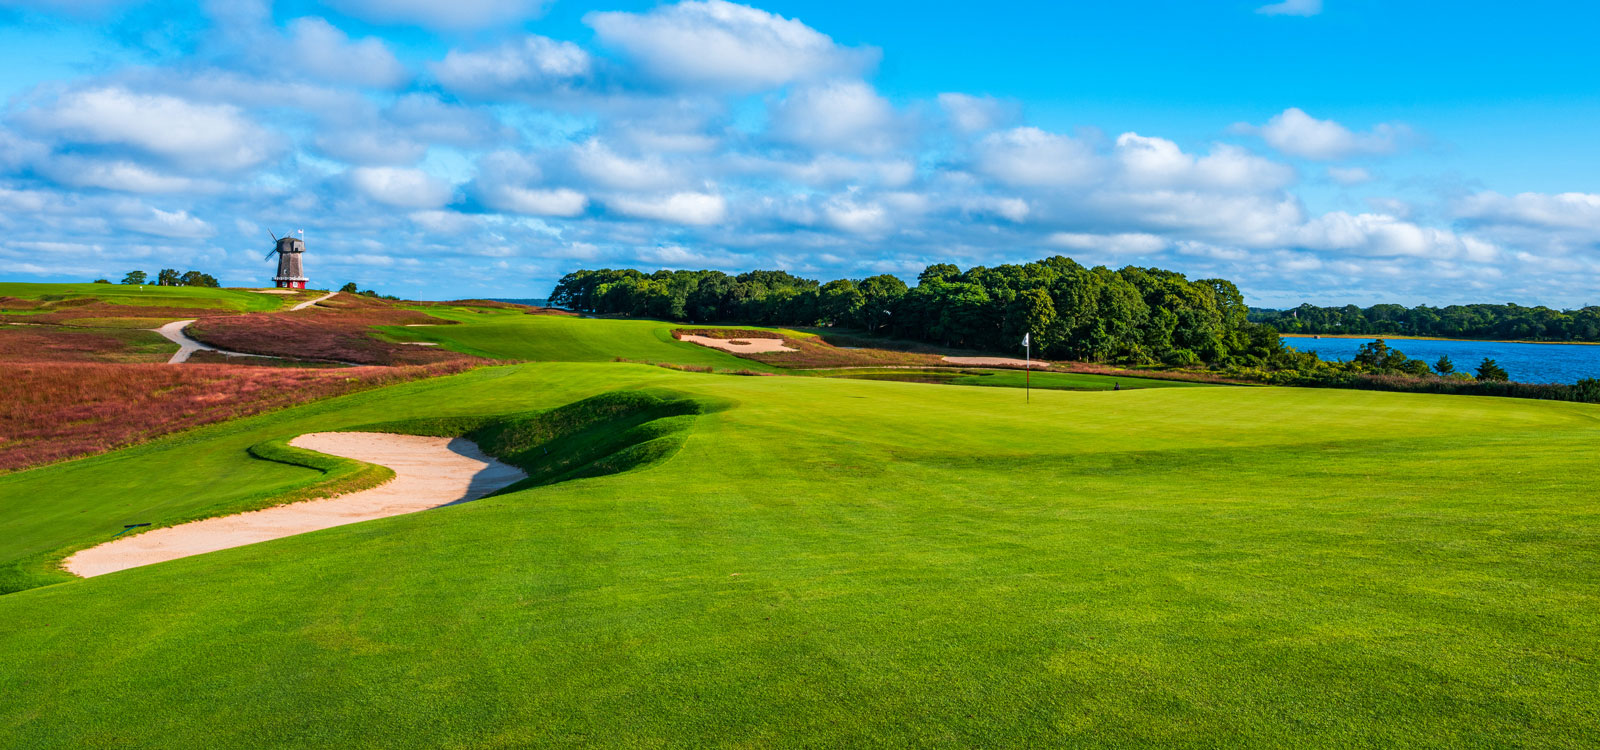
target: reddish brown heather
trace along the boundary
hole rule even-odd
[[[104,330],[90,331],[43,325],[0,325],[0,363],[53,361],[102,362],[165,362],[175,347],[155,333],[141,330]]]
[[[100,453],[186,429],[376,387],[464,371],[483,361],[464,360],[400,368],[364,367],[328,369],[195,364],[176,366],[152,364],[109,364],[53,362],[7,365],[0,386],[0,472]]]
[[[328,303],[339,302],[330,309],[314,308],[294,313],[261,313],[203,318],[188,328],[189,336],[221,349],[280,357],[347,362],[369,365],[414,365],[451,361],[481,360],[442,348],[414,346],[381,340],[373,336],[372,326],[418,323],[445,324],[451,323],[416,311],[393,308],[381,302],[352,295],[339,295]]]

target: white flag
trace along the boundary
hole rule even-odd
[[[1026,333],[1022,342],[1025,347],[1029,346],[1030,342],[1031,332],[1030,333]]]

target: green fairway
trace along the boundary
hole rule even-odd
[[[110,304],[205,309],[221,309],[244,312],[274,311],[287,306],[286,295],[253,292],[244,290],[197,287],[81,283],[77,284],[0,282],[0,296],[31,300],[68,300],[94,298]]]
[[[0,477],[0,561],[25,562],[111,536],[126,523],[168,521],[240,506],[316,478],[310,470],[251,459],[244,449],[263,440],[405,418],[513,413],[555,408],[594,395],[641,385],[728,405],[694,418],[679,453],[648,468],[527,489],[458,506],[376,521],[0,596],[0,747],[476,747],[574,744],[639,747],[1069,746],[1074,747],[1591,747],[1600,741],[1600,640],[1593,442],[1600,437],[1600,408],[1568,403],[1279,388],[1166,388],[1112,392],[1041,391],[1026,405],[1010,390],[824,378],[709,375],[610,362],[521,364],[398,386],[217,426],[107,455]],[[504,330],[533,332],[548,321],[526,315]],[[586,321],[570,320],[567,334],[583,341]]]
[[[676,324],[647,320],[593,319],[555,315],[529,315],[521,312],[479,308],[426,308],[427,313],[464,324],[421,327],[383,327],[383,332],[401,341],[433,341],[456,351],[491,358],[544,361],[608,362],[619,358],[736,370],[742,369],[767,372],[781,371],[777,368],[699,345],[675,340],[670,333]]]
[[[1134,390],[1151,388],[1206,387],[1210,384],[1184,381],[1065,372],[1033,372],[1030,377],[1024,371],[1000,369],[982,370],[970,368],[899,369],[885,368],[851,368],[847,369],[806,371],[805,374],[834,378],[888,381],[914,382],[1018,388],[1028,387],[1051,390]]]

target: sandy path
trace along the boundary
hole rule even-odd
[[[290,311],[297,311],[305,309],[335,296],[340,292],[334,291],[321,297],[308,301],[297,304],[290,308]]]
[[[690,334],[685,334],[678,337],[682,340],[735,353],[791,352],[798,350],[784,345],[783,339],[753,337],[745,339],[728,340]]]
[[[218,352],[227,356],[252,357],[265,357],[266,355],[250,354],[219,349],[188,337],[184,332],[185,327],[197,321],[192,319],[171,322],[153,330],[173,342],[179,345],[180,349],[168,360],[168,364],[178,364],[186,362],[194,352],[202,350]]]
[[[121,570],[362,521],[416,512],[454,503],[475,500],[526,477],[521,470],[484,455],[471,440],[376,433],[331,433],[304,434],[290,441],[294,446],[389,467],[396,473],[394,479],[377,487],[332,498],[302,502],[234,515],[207,519],[119,538],[72,555],[62,565],[67,571],[86,578]]]
[[[943,356],[943,360],[952,364],[980,366],[984,365],[995,366],[1007,366],[1030,367],[1036,369],[1048,368],[1050,364],[1038,361],[1030,361],[1020,358],[988,357],[963,357]]]

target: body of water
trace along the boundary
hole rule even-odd
[[[1458,372],[1472,373],[1484,357],[1494,359],[1515,381],[1533,383],[1557,383],[1570,384],[1585,378],[1600,378],[1600,345],[1511,343],[1479,341],[1384,338],[1386,344],[1411,358],[1425,360],[1430,366],[1443,355],[1450,356]],[[1284,335],[1283,339],[1286,345],[1301,351],[1314,351],[1324,360],[1349,362],[1363,345],[1378,338],[1316,338]]]

